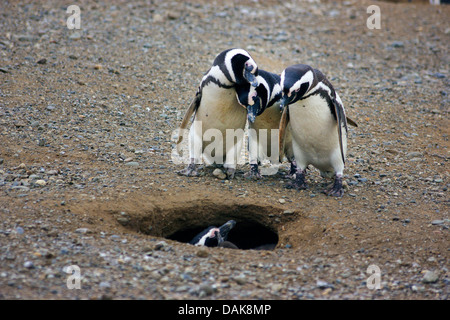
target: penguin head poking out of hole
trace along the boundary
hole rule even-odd
[[[226,241],[229,232],[236,224],[235,220],[230,220],[220,227],[211,226],[206,229],[193,238],[190,242],[192,244],[198,246],[216,247],[220,246],[229,247],[233,247]]]

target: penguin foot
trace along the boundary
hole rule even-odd
[[[250,167],[250,171],[244,174],[244,177],[251,180],[255,180],[262,179],[262,177],[259,171],[258,165],[256,164],[251,164]]]
[[[234,179],[235,174],[236,170],[235,168],[227,168],[226,173],[228,180],[230,180]]]
[[[292,189],[303,190],[307,189],[307,185],[306,181],[305,170],[297,169],[296,173],[294,175],[294,180],[286,184],[285,187],[288,189]]]
[[[332,187],[323,191],[326,195],[331,196],[338,197],[342,197],[344,193],[344,189],[342,183],[342,177],[340,177],[336,176]]]
[[[290,165],[290,169],[288,174],[284,175],[285,180],[286,179],[294,179],[297,170],[297,166],[295,161],[291,161]]]
[[[192,163],[191,163],[184,169],[177,172],[178,174],[179,175],[193,177],[199,176],[199,174],[196,167],[196,164]]]

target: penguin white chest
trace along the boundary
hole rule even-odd
[[[212,83],[203,88],[203,91],[201,103],[197,112],[196,119],[198,121],[203,121],[203,129],[206,130],[210,128],[218,129],[222,131],[226,129],[233,129],[244,128],[246,120],[246,109],[239,104],[234,89],[229,89],[220,87]]]
[[[311,164],[320,170],[327,171],[335,167],[335,163],[341,161],[340,157],[339,137],[337,127],[338,124],[331,111],[326,100],[319,95],[315,95],[290,105],[289,106],[289,111],[291,128],[294,147],[297,151],[295,156],[297,161],[306,165]],[[343,137],[344,151],[346,148],[346,135],[343,131]]]

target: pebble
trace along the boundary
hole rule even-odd
[[[280,204],[282,204],[286,203],[286,200],[282,198],[281,198],[278,200]]]
[[[133,167],[138,167],[139,165],[139,163],[134,161],[130,161],[132,162],[127,162],[125,165]]]
[[[207,250],[203,249],[199,249],[196,253],[197,256],[201,258],[207,258],[209,256],[209,252]]]
[[[438,273],[433,271],[428,271],[430,270],[426,271],[423,277],[422,282],[427,283],[436,283],[438,281],[439,277]]]
[[[85,234],[91,233],[91,230],[87,228],[79,228],[75,230],[76,233]]]
[[[435,220],[431,221],[431,224],[434,225],[441,225],[445,223],[445,221],[443,220]]]
[[[33,183],[36,183],[34,184],[40,186],[44,186],[48,183],[44,180],[40,179],[38,180],[37,180]]]
[[[217,168],[213,171],[213,173],[211,174],[217,178],[221,180],[227,179],[226,178],[227,176],[226,175],[221,169]]]
[[[74,40],[80,40],[81,38],[81,33],[77,31],[73,32],[69,37],[69,39]]]
[[[32,269],[35,268],[34,263],[31,261],[25,261],[23,265],[24,267],[28,269]]]

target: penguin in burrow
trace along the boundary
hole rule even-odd
[[[207,228],[193,238],[189,243],[198,246],[217,247],[221,247],[232,248],[237,249],[237,246],[227,240],[228,234],[230,231],[236,224],[235,220],[230,220],[224,224],[220,227],[211,226]]]
[[[183,140],[184,132],[193,114],[193,120],[189,132],[189,150],[190,162],[186,168],[178,172],[178,174],[188,176],[198,176],[197,165],[202,162],[202,157],[206,164],[216,164],[224,166],[228,179],[233,179],[236,171],[237,159],[241,152],[247,115],[247,111],[241,102],[238,92],[241,86],[247,85],[255,87],[258,85],[256,78],[258,74],[258,66],[248,52],[242,49],[228,49],[216,56],[211,67],[201,80],[198,90],[192,102],[189,106],[182,121],[178,134],[177,148]],[[231,139],[227,139],[228,131],[234,134]]]
[[[325,189],[324,193],[331,196],[342,197],[344,193],[342,181],[347,149],[348,124],[357,127],[357,123],[346,116],[343,104],[339,96],[325,76],[318,70],[303,64],[297,64],[287,68],[282,72],[280,83],[283,96],[281,100],[282,116],[280,121],[279,136],[280,155],[282,155],[286,130],[290,131],[291,135],[293,152],[297,167],[293,181],[287,185],[288,188],[303,189],[307,188],[305,176],[307,166],[311,164],[318,169],[323,177],[330,178],[334,177],[334,182],[331,188]]]

